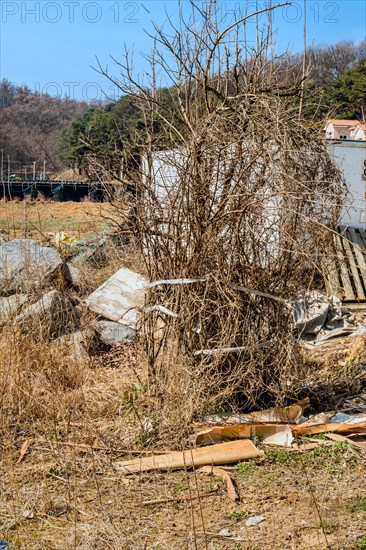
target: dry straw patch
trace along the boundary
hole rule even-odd
[[[4,329],[0,337],[0,377],[1,399],[1,430],[4,436],[16,435],[19,431],[26,431],[34,424],[42,423],[45,434],[53,423],[57,423],[83,408],[83,388],[88,376],[86,366],[76,358],[72,359],[68,356],[60,354],[60,349],[52,348],[47,340],[42,342],[24,334],[15,326],[11,326]]]

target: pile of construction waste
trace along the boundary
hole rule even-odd
[[[52,345],[59,345],[68,349],[70,353],[87,360],[98,342],[107,346],[133,340],[136,336],[136,301],[138,294],[147,282],[142,276],[128,269],[121,269],[109,280],[89,296],[83,296],[83,280],[82,266],[88,262],[96,262],[102,256],[105,239],[97,246],[90,246],[81,251],[76,248],[76,255],[67,261],[58,248],[43,246],[31,239],[17,239],[0,243],[0,328],[14,320],[24,333],[48,339]],[[84,311],[91,312],[89,324],[81,323]]]
[[[10,322],[15,322],[24,333],[48,338],[50,345],[64,347],[71,355],[87,360],[99,344],[109,346],[136,339],[140,313],[158,312],[163,317],[177,316],[180,312],[173,312],[162,303],[143,307],[146,289],[170,285],[189,285],[198,281],[191,279],[175,279],[150,282],[141,275],[127,268],[121,268],[89,295],[83,295],[82,265],[101,257],[105,241],[68,257],[67,261],[58,248],[42,245],[30,239],[16,239],[0,243],[0,329]],[[309,405],[308,397],[286,408],[274,408],[248,414],[232,415],[218,414],[205,418],[203,424],[192,426],[194,432],[187,440],[187,450],[115,463],[116,469],[124,474],[145,471],[220,465],[263,456],[263,451],[255,446],[251,439],[260,439],[262,445],[279,445],[293,452],[300,452],[337,441],[346,441],[359,449],[366,450],[366,406],[360,395],[356,404],[350,404],[340,413],[336,411],[316,418],[304,418],[304,411]],[[340,301],[316,291],[308,291],[288,300],[287,307],[291,308],[293,315],[293,333],[307,346],[317,346],[333,337],[365,333],[365,328],[342,305]],[[315,434],[327,434],[327,440],[311,440]],[[206,349],[198,352],[209,355],[218,351]],[[80,322],[86,311],[90,323]],[[248,293],[257,291],[253,289],[245,289]],[[353,416],[345,413],[357,411]],[[233,493],[228,479],[228,489]]]
[[[141,275],[127,268],[121,268],[88,296],[83,295],[83,275],[80,267],[87,263],[102,261],[107,239],[80,249],[76,246],[74,255],[66,261],[61,245],[66,241],[64,235],[62,241],[53,243],[57,247],[43,246],[31,239],[17,239],[0,243],[0,327],[13,318],[25,332],[47,332],[49,339],[66,346],[78,356],[87,358],[92,344],[96,339],[108,346],[134,340],[136,336],[139,312],[157,311],[162,317],[178,317],[179,313],[173,312],[162,304],[142,308],[146,289],[172,285],[189,285],[202,279],[175,279],[151,282]],[[305,347],[317,346],[334,337],[348,335],[358,335],[366,332],[366,327],[355,320],[336,297],[329,297],[318,291],[306,291],[289,300],[287,305],[293,312],[294,332]],[[81,329],[79,321],[83,308],[96,314],[90,325]],[[218,350],[207,349],[194,352],[209,355],[216,354]],[[259,293],[254,289],[245,289],[249,293]],[[229,353],[239,350],[224,350]],[[74,293],[70,298],[70,288]]]
[[[219,414],[205,418],[203,424],[192,426],[192,434],[186,442],[186,450],[169,452],[148,457],[139,457],[114,463],[115,469],[123,475],[158,470],[164,471],[195,468],[198,472],[208,473],[225,478],[227,485],[227,495],[233,501],[240,499],[230,475],[223,465],[236,463],[248,459],[259,459],[265,456],[266,449],[276,446],[290,453],[303,453],[324,446],[331,446],[340,442],[346,443],[358,451],[366,452],[366,408],[365,404],[362,412],[351,415],[340,412],[304,417],[305,410],[310,407],[310,400],[306,398],[290,406],[282,408],[278,407],[246,414],[232,415]],[[260,448],[253,441],[260,442]],[[322,438],[313,437],[322,434]]]

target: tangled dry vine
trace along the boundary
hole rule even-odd
[[[286,64],[287,56],[274,56],[270,23],[265,37],[257,28],[255,47],[246,39],[248,22],[262,12],[250,14],[224,28],[216,2],[209,2],[203,9],[191,1],[189,10],[182,3],[179,29],[171,19],[169,30],[156,28],[148,82],[134,77],[130,57],[119,63],[122,78],[112,80],[125,92],[133,95],[140,109],[146,133],[134,212],[138,238],[151,280],[195,279],[186,284],[158,284],[150,288],[142,321],[149,362],[151,387],[161,398],[161,416],[170,423],[178,420],[181,425],[221,404],[262,406],[280,402],[295,393],[305,367],[292,332],[292,317],[285,301],[298,291],[322,280],[327,258],[332,254],[332,235],[346,194],[339,171],[328,157],[322,137],[322,129],[317,129],[302,118],[299,108],[304,72]],[[263,10],[271,22],[272,11],[280,5]]]

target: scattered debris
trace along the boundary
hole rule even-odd
[[[343,403],[342,409],[346,412],[347,411],[354,411],[359,412],[366,413],[366,394],[364,393],[354,396],[349,396]]]
[[[291,448],[285,450],[300,452],[300,453],[308,451],[313,450],[321,446],[330,446],[333,444],[329,441],[319,440],[315,441],[314,441],[307,443],[300,442],[298,443],[293,443]]]
[[[268,444],[286,446],[291,446],[293,438],[291,426],[287,424],[232,424],[234,425],[217,426],[201,431],[195,436],[194,440],[197,445],[204,445],[216,443],[224,440],[239,439],[250,439],[254,437],[260,437],[263,442]]]
[[[144,299],[144,290],[149,282],[139,274],[127,268],[122,268],[106,281],[87,298],[85,302],[89,309],[111,321],[115,321],[134,329],[136,328],[137,318],[137,309],[142,306]]]
[[[121,324],[113,321],[103,320],[98,320],[94,325],[96,331],[98,335],[101,342],[107,345],[113,345],[118,344],[122,342],[134,340],[136,337],[136,330]]]
[[[250,458],[255,458],[264,456],[264,452],[257,449],[250,440],[237,440],[239,441],[228,442],[206,447],[196,449],[192,449],[181,452],[173,452],[169,454],[130,460],[115,463],[115,468],[121,473],[125,474],[142,472],[156,470],[169,470],[189,468],[208,465],[213,465],[233,463]]]
[[[32,441],[30,438],[29,440],[25,440],[21,448],[19,457],[18,458],[16,464],[19,464],[24,458],[25,457],[32,442]]]
[[[331,338],[353,334],[361,334],[366,333],[366,325],[357,323],[355,317],[349,312],[342,307],[342,302],[337,297],[333,296],[329,297],[319,291],[314,290],[301,293],[295,299],[293,307],[293,313],[295,326],[302,340],[306,342],[305,347],[309,346],[319,345]]]
[[[355,424],[357,423],[366,421],[366,416],[362,415],[349,415],[345,413],[341,412],[340,412],[330,418],[331,422],[336,423]]]
[[[282,422],[291,423],[295,423],[299,421],[303,414],[304,410],[310,406],[310,402],[309,398],[305,398],[285,408],[277,407],[272,408],[261,411],[256,411],[251,413],[245,414],[230,415],[221,413],[219,414],[209,416],[204,419],[204,423],[209,424],[225,423],[226,424],[265,423],[278,423]]]
[[[292,427],[292,432],[295,437],[301,436],[318,434],[330,432],[345,434],[360,433],[366,433],[366,421],[352,424],[339,424],[335,423],[315,424],[309,424],[305,423],[298,425]]]
[[[250,517],[245,521],[245,525],[249,527],[251,526],[255,526],[261,523],[261,522],[265,521],[265,518],[262,516],[252,516],[254,517]]]
[[[64,263],[59,253],[52,248],[40,246],[36,241],[29,239],[16,239],[5,243],[0,246],[0,295],[8,295],[17,292],[26,291],[40,286],[51,279],[55,274],[62,271]]]
[[[215,476],[222,477],[226,481],[227,487],[227,494],[229,498],[234,501],[239,500],[239,496],[236,490],[233,482],[231,478],[227,472],[223,469],[211,466],[204,466],[197,471],[200,472],[207,473]]]
[[[66,248],[69,247],[75,246],[75,245],[77,241],[76,237],[70,236],[67,232],[61,231],[55,234],[51,241],[57,248],[61,250]]]
[[[355,441],[352,439],[348,437],[346,437],[336,433],[328,433],[327,432],[326,437],[336,442],[346,442],[362,450],[362,451],[366,451],[366,443],[364,440],[363,442]]]

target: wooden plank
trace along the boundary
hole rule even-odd
[[[364,283],[366,283],[366,261],[363,244],[361,239],[361,235],[357,232],[355,228],[350,227],[349,229],[350,239],[353,243],[353,247],[361,274],[364,280]]]
[[[363,300],[366,298],[365,295],[357,265],[356,264],[353,252],[350,241],[351,235],[346,231],[342,239],[344,249],[346,253],[348,262],[352,274],[355,290],[356,288],[356,296],[359,300]]]
[[[355,293],[354,293],[345,260],[346,256],[343,250],[342,243],[342,237],[339,235],[335,235],[335,244],[340,265],[340,274],[343,288],[346,300],[355,300],[356,298]]]
[[[343,298],[343,292],[340,286],[338,271],[334,259],[327,259],[324,264],[324,268],[326,271],[327,292],[329,294],[334,295],[341,299]]]
[[[357,233],[359,237],[360,246],[361,246],[363,252],[366,253],[366,235],[364,230],[362,229],[358,229]]]

